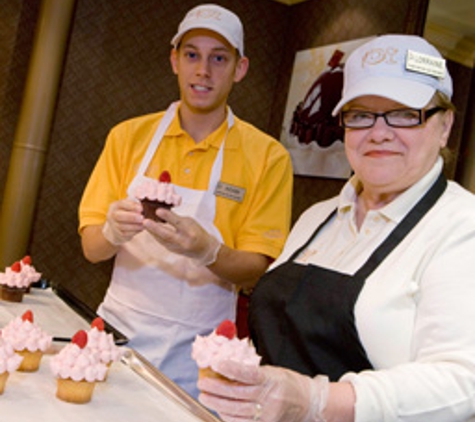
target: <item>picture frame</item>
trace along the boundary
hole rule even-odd
[[[281,142],[288,150],[291,156],[294,170],[294,174],[298,175],[345,179],[351,175],[351,168],[346,158],[344,147],[344,130],[339,124],[338,116],[331,115],[333,109],[341,97],[344,64],[351,51],[374,37],[368,37],[300,51],[296,52],[281,134]]]

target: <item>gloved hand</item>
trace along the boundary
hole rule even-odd
[[[130,199],[125,199],[111,203],[108,210],[106,221],[102,229],[102,232],[105,238],[113,245],[120,245],[128,241],[139,232],[143,230],[143,220],[141,204]]]
[[[195,265],[200,266],[207,266],[212,264],[216,262],[219,251],[221,247],[221,243],[213,236],[208,233],[207,234],[205,242],[203,247],[199,253],[197,253],[192,257]]]
[[[151,221],[153,220],[145,220],[144,227],[164,246],[172,252],[192,258],[195,264],[199,266],[207,266],[212,264],[216,261],[219,250],[222,244],[213,236],[208,233],[204,228],[193,219],[189,217],[182,217],[168,210],[163,209],[159,209],[158,214],[167,224]]]
[[[224,361],[216,368],[219,373],[236,382],[232,382],[211,378],[204,378],[199,380],[197,385],[201,392],[198,400],[211,409],[215,410],[224,421],[231,422],[259,421],[266,422],[325,422],[322,414],[327,402],[329,387],[329,382],[327,376],[319,376],[312,378],[287,369],[269,366],[249,367],[230,361]]]

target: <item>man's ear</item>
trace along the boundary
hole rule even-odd
[[[240,82],[246,75],[249,68],[249,59],[246,57],[240,57],[236,66],[234,80],[234,82]]]
[[[170,54],[170,61],[173,72],[176,75],[178,73],[177,69],[178,55],[178,51],[174,48],[172,48]]]

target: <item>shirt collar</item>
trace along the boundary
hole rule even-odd
[[[380,213],[388,219],[397,223],[401,221],[407,213],[420,199],[430,188],[436,180],[441,172],[443,167],[443,160],[439,156],[436,162],[429,172],[425,175],[417,182],[398,196],[392,201],[376,211]],[[343,188],[340,194],[338,208],[339,215],[349,212],[355,208],[357,197],[362,187],[361,182],[356,176],[352,176]]]
[[[214,132],[209,135],[201,142],[197,145],[205,149],[211,146],[219,149],[223,140],[225,138],[228,125],[228,120],[227,117],[224,121]],[[178,110],[180,109],[178,108],[166,132],[165,136],[176,137],[189,137],[188,133],[181,127]],[[236,129],[236,116],[234,116],[235,123],[229,132],[226,140],[225,149],[233,149],[237,148],[237,139],[232,135]],[[229,114],[229,109],[226,110]]]

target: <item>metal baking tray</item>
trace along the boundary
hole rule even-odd
[[[122,344],[123,354],[120,364],[112,368],[112,383],[97,386],[98,393],[92,403],[74,411],[73,419],[67,418],[76,422],[90,419],[91,414],[96,415],[90,420],[107,421],[112,420],[123,421],[130,417],[131,404],[125,398],[133,391],[141,391],[145,397],[151,398],[150,404],[143,408],[142,419],[135,419],[145,421],[160,420],[196,422],[217,422],[221,420],[161,372],[139,353],[126,345],[128,338],[108,324],[105,329],[112,333],[117,343]],[[48,331],[59,336],[63,336],[75,331],[77,327],[86,326],[98,315],[87,306],[81,302],[65,288],[43,281],[41,285],[32,286],[38,291],[26,297],[24,303],[5,303],[0,320],[5,323],[26,309],[31,308],[46,327]],[[5,396],[0,402],[1,422],[11,414],[18,414],[18,407],[22,408],[18,420],[31,420],[32,412],[40,410],[38,403],[45,403],[46,408],[40,408],[47,416],[45,420],[57,421],[68,412],[68,405],[61,402],[51,404],[50,398],[56,386],[49,370],[47,361],[52,357],[50,353],[44,356],[44,361],[37,374],[14,373],[9,379],[9,383]],[[111,419],[114,409],[108,414],[108,405],[100,406],[105,402],[124,399],[122,418]],[[161,416],[167,415],[167,419],[154,419],[154,410],[164,412]],[[53,337],[54,341],[66,342],[72,340],[68,337]],[[59,314],[51,315],[53,309]],[[150,396],[147,391],[155,393]],[[145,390],[142,386],[148,386]]]
[[[178,403],[191,414],[196,417],[205,422],[222,422],[222,420],[209,411],[209,410],[193,398],[167,377],[156,368],[135,350],[127,348],[120,361],[127,366],[157,389],[174,401]]]
[[[222,420],[216,416],[187,393],[155,367],[145,358],[138,352],[130,348],[126,348],[120,362],[124,364],[155,388],[160,391],[174,401],[178,403],[191,414],[196,417],[205,422],[220,422]],[[54,293],[78,313],[90,322],[97,317],[96,313],[84,303],[80,301],[66,289],[60,285],[52,286]],[[106,330],[113,334],[116,345],[126,345],[129,339],[122,333],[104,320]],[[56,341],[67,341],[70,339],[66,339],[55,338]]]

